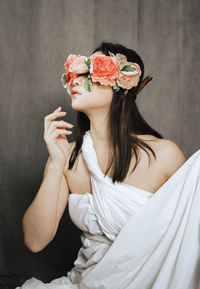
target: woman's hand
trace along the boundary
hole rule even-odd
[[[54,120],[58,117],[62,117],[67,113],[63,111],[61,111],[61,107],[59,107],[52,113],[46,116],[45,115],[44,122],[44,136],[43,134],[44,140],[51,158],[52,163],[57,165],[61,165],[64,167],[66,162],[68,158],[69,150],[69,143],[66,137],[66,135],[68,135],[72,133],[71,131],[65,129],[67,128],[71,128],[74,126],[73,125],[69,123],[62,120],[58,121]]]

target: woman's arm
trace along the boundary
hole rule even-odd
[[[68,197],[69,191],[66,179],[63,172],[64,172],[63,167],[58,165],[52,164],[49,157],[46,164],[44,174],[43,180],[35,198],[25,213],[22,224],[23,228],[24,236],[24,243],[32,252],[36,252],[40,251],[50,243],[56,234],[59,223],[67,204]],[[72,145],[73,143],[69,144]]]

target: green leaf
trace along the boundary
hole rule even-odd
[[[89,69],[90,69],[91,61],[91,59],[87,59],[87,62],[85,59],[85,62]]]
[[[115,57],[115,53],[114,55],[113,53],[109,51],[110,52],[108,52],[111,57]]]
[[[66,77],[66,73],[63,73],[61,77],[62,84],[65,85],[67,81]]]
[[[89,72],[88,77],[88,78],[92,78],[92,76]]]
[[[113,87],[113,89],[118,90],[116,91],[120,90],[120,88],[117,83],[116,81],[115,84]]]
[[[130,65],[126,65],[120,70],[122,71],[131,72],[129,71],[133,72],[136,71],[136,68]]]
[[[84,87],[86,90],[91,91],[92,83],[91,79],[87,78],[85,82]]]

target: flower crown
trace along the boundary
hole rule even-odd
[[[112,86],[114,90],[119,90],[121,87],[125,89],[130,89],[138,85],[139,80],[141,73],[140,66],[136,63],[128,62],[127,57],[123,54],[117,53],[116,55],[109,51],[110,56],[102,55],[97,55],[89,57],[74,54],[70,54],[67,59],[64,65],[66,72],[61,76],[61,80],[65,88],[67,88],[67,85],[72,85],[74,79],[78,77],[79,74],[87,74],[87,78],[85,82],[84,88],[89,91],[91,91],[92,81],[100,85],[108,86],[108,85]]]

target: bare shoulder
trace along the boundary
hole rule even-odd
[[[158,138],[152,135],[140,135],[139,137],[143,140],[148,144],[149,144],[156,154],[157,158],[159,161],[159,166],[165,174],[168,179],[178,168],[182,166],[186,159],[183,152],[179,146],[173,141],[169,139],[164,139]]]
[[[179,146],[173,141],[169,139],[160,139],[159,144],[161,151],[162,154],[164,158],[168,159],[169,161],[174,163],[175,162],[179,164],[179,163],[181,164],[185,162],[186,160],[186,159],[183,152]]]
[[[152,142],[150,141],[156,142],[160,140],[160,139],[153,135],[147,134],[143,134],[145,135],[138,135],[137,137],[142,140],[145,141],[149,141]]]
[[[169,157],[173,158],[175,157],[181,161],[184,161],[185,159],[184,153],[183,152],[177,144],[173,141],[169,139],[166,139],[162,138],[162,139],[152,135],[139,135],[139,138],[145,141],[150,145],[154,144],[154,146],[158,151],[160,153],[165,157],[167,158]]]
[[[185,163],[186,159],[184,154],[180,147],[173,141],[169,139],[159,139],[158,137],[157,144],[157,151],[159,155],[159,157],[164,166],[166,178],[167,176],[168,178],[175,173],[175,171]]]

